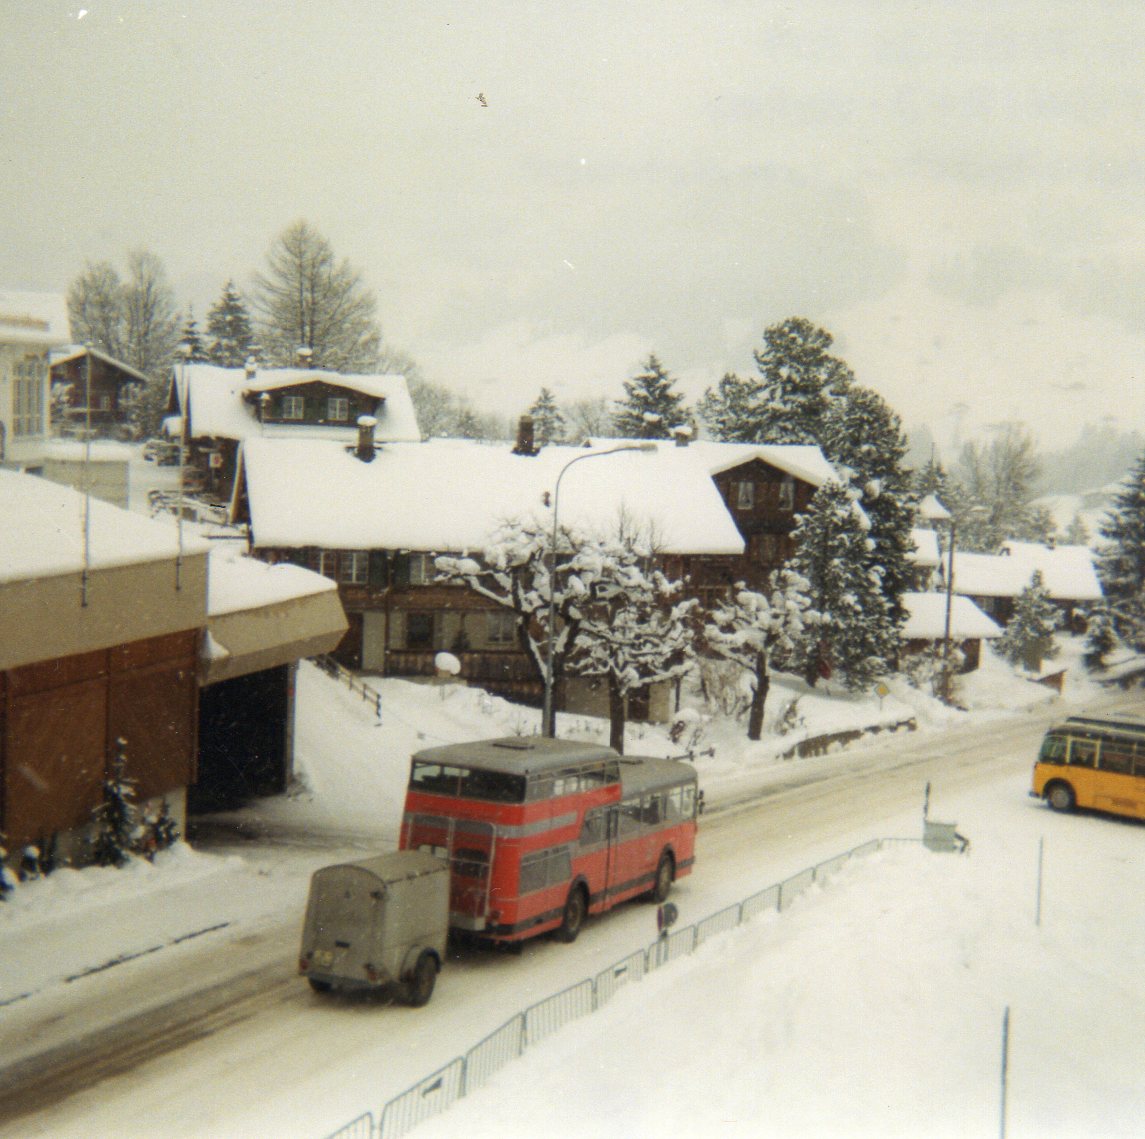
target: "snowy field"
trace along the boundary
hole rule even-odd
[[[1138,1135],[1145,1106],[1145,1052],[1138,1029],[1145,1013],[1145,826],[1093,816],[1057,816],[1027,797],[1026,774],[990,789],[942,799],[934,816],[956,819],[973,844],[969,856],[931,854],[912,844],[860,860],[779,915],[766,915],[620,993],[605,1010],[569,1027],[500,1073],[490,1086],[417,1131],[421,1136],[473,1135],[996,1135],[999,1130],[1002,1015],[1011,1008],[1009,1135]],[[396,840],[409,753],[430,744],[535,730],[539,714],[461,687],[378,681],[382,711],[307,664],[299,674],[298,788],[230,818],[269,839],[214,854],[182,847],[124,870],[65,871],[20,887],[0,913],[0,1045],[9,1063],[43,1045],[19,1036],[19,1016],[56,1008],[65,1017],[72,984],[107,985],[150,961],[192,954],[198,935],[227,923],[225,936],[236,938],[301,909],[314,865],[385,848]],[[743,722],[696,716],[698,767],[710,809],[751,798],[800,766],[834,761],[778,758],[799,736],[914,717],[938,742],[946,725],[1005,719],[1028,708],[1083,706],[1099,694],[1078,677],[1071,646],[1065,698],[1014,676],[988,654],[984,672],[964,679],[958,696],[970,711],[950,711],[897,680],[886,697],[830,698],[783,679],[772,688],[769,723],[797,696],[802,723],[792,734],[749,744]],[[353,1117],[318,1100],[304,1118],[271,1102],[219,1104],[204,1136],[294,1135],[319,1139]],[[629,752],[678,753],[661,728],[630,727]],[[4,1134],[105,1134],[87,1118],[62,1114],[45,1128]],[[582,717],[561,717],[560,735],[606,739],[607,724]],[[1045,850],[1041,925],[1034,924],[1039,841]],[[274,1053],[250,1060],[271,1083]],[[339,1104],[338,1072],[317,1080]],[[478,1040],[458,1039],[457,1055]]]

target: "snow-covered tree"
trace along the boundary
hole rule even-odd
[[[753,691],[748,720],[748,738],[755,741],[761,738],[765,706],[770,684],[770,662],[773,655],[790,658],[803,638],[807,628],[816,623],[818,615],[811,609],[807,593],[809,582],[787,569],[772,574],[768,593],[747,590],[743,583],[737,584],[730,599],[715,606],[706,616],[703,633],[703,646],[707,652],[738,664],[753,676]]]
[[[562,442],[565,435],[564,417],[551,390],[543,386],[536,400],[529,409],[529,414],[533,417],[535,441],[541,446]]]
[[[180,349],[182,353],[189,362],[205,362],[209,359],[204,345],[198,330],[198,325],[193,312],[193,308],[189,306],[186,319],[183,325],[180,340]]]
[[[1098,552],[1096,566],[1114,628],[1121,639],[1136,651],[1145,651],[1145,452],[1124,481],[1100,527],[1100,533],[1104,541]]]
[[[459,396],[444,386],[425,380],[415,372],[407,376],[407,383],[416,414],[420,431],[424,437],[483,439],[499,439],[505,437],[505,430],[499,417],[477,410],[467,396]]]
[[[92,812],[96,830],[92,851],[93,861],[102,866],[123,866],[135,851],[140,837],[139,812],[134,800],[135,792],[134,781],[126,776],[126,741],[121,738],[116,741],[116,753],[111,762],[109,775],[103,781],[104,801]]]
[[[802,444],[820,443],[821,421],[832,400],[846,393],[852,381],[851,369],[842,361],[828,353],[833,341],[832,335],[804,318],[795,317],[772,326],[765,331],[763,351],[756,350],[754,355],[762,380],[758,403],[759,418],[750,430],[751,441],[767,443]]]
[[[688,670],[694,657],[695,632],[691,616],[699,602],[682,597],[683,582],[671,580],[650,565],[654,551],[629,537],[598,544],[593,552],[598,573],[592,595],[579,606],[581,618],[565,668],[571,674],[605,679],[609,696],[610,746],[623,754],[628,697],[633,691],[678,678]]]
[[[105,261],[94,263],[88,261],[82,272],[69,286],[67,300],[71,333],[77,342],[99,349],[116,359],[126,359],[124,340],[124,299],[123,284],[118,272],[111,263]]]
[[[1062,535],[1062,543],[1069,545],[1088,545],[1091,536],[1080,513],[1075,513]]]
[[[652,353],[642,366],[643,370],[631,379],[624,381],[625,397],[616,403],[613,416],[613,429],[619,437],[629,438],[669,439],[674,427],[691,422],[691,416],[684,404],[684,395],[674,390],[675,381]]]
[[[228,279],[218,300],[208,312],[207,327],[207,354],[210,362],[218,366],[230,368],[242,367],[257,352],[252,322],[246,303],[232,281]]]
[[[1107,603],[1102,602],[1088,614],[1088,623],[1083,662],[1091,671],[1103,670],[1106,666],[1106,657],[1116,648],[1118,641],[1112,614]]]
[[[706,390],[698,405],[698,412],[714,439],[727,442],[757,442],[758,429],[761,416],[762,384],[753,377],[743,378],[729,371],[722,377],[717,386]]]
[[[13,892],[17,884],[16,876],[10,871],[7,865],[8,850],[0,842],[0,901],[6,900],[9,894]]]
[[[910,586],[914,570],[909,556],[913,546],[911,536],[916,502],[909,473],[904,464],[908,443],[898,416],[876,392],[852,383],[845,392],[830,402],[820,430],[821,445],[828,459],[850,480],[871,525],[868,536],[873,544],[867,566],[881,569],[882,591],[897,632],[907,618],[901,602],[902,595]]]
[[[565,407],[566,432],[564,437],[571,442],[579,443],[587,439],[609,436],[612,430],[612,414],[610,408],[610,402],[604,395],[575,401]]]
[[[870,562],[874,546],[869,522],[848,488],[832,480],[819,487],[793,533],[796,551],[790,567],[808,582],[811,606],[820,616],[820,623],[808,629],[800,641],[792,663],[799,667],[808,683],[814,684],[818,677],[839,672],[849,689],[860,689],[893,669],[898,649],[897,625],[883,591],[883,568]]]
[[[342,372],[374,372],[381,343],[381,331],[376,318],[376,299],[358,270],[347,259],[338,260],[328,240],[303,219],[291,225],[274,240],[268,253],[266,271],[255,275],[253,302],[259,314],[264,353],[273,365],[294,366],[299,348],[308,350],[310,366]]]
[[[1029,584],[1021,592],[1016,600],[1014,613],[1002,635],[993,642],[994,650],[1013,666],[1021,665],[1030,672],[1040,671],[1044,659],[1054,659],[1059,650],[1054,634],[1061,622],[1061,614],[1051,600],[1040,571],[1034,571]]]

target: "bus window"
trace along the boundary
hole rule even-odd
[[[423,763],[415,762],[412,767],[410,783],[411,788],[424,792],[442,794],[456,794],[463,769],[432,763]]]
[[[578,844],[582,847],[594,846],[603,842],[605,838],[605,828],[604,811],[598,808],[587,812],[584,821]]]
[[[498,802],[524,803],[526,782],[523,776],[478,769],[463,770],[459,794],[464,798]]]
[[[553,885],[557,885],[568,881],[571,877],[571,858],[568,846],[524,856],[521,860],[519,893],[523,895]]]
[[[1070,742],[1069,764],[1073,766],[1094,767],[1097,753],[1097,745],[1095,741],[1074,738]]]
[[[682,814],[685,819],[691,819],[695,816],[696,798],[696,789],[694,785],[689,785],[682,788]]]
[[[682,809],[682,788],[677,787],[671,789],[666,796],[666,817],[667,821],[672,822],[678,821],[684,817]]]
[[[452,867],[454,872],[465,877],[482,880],[487,877],[489,869],[488,854],[480,850],[465,848],[457,848],[454,853]]]
[[[1039,762],[1055,764],[1065,764],[1067,740],[1064,736],[1047,735],[1043,741],[1039,757]]]
[[[1100,765],[1102,769],[1116,773],[1129,774],[1133,764],[1132,743],[1113,741],[1103,741],[1101,750]]]
[[[620,806],[619,828],[621,835],[633,835],[641,829],[641,801],[637,799],[631,799],[622,802]]]
[[[641,819],[646,826],[658,826],[664,819],[664,796],[659,794],[645,796],[643,801]]]

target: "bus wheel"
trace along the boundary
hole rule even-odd
[[[654,886],[650,898],[657,903],[662,903],[669,895],[674,879],[674,866],[672,858],[668,851],[664,851],[661,856],[656,873]]]
[[[554,932],[556,939],[564,943],[571,943],[575,941],[584,923],[587,912],[587,900],[583,887],[578,885],[571,890],[565,905],[561,924]]]
[[[437,972],[437,965],[431,953],[427,951],[419,956],[411,978],[405,988],[405,1000],[412,1007],[423,1007],[429,1002],[435,987]]]
[[[1076,801],[1073,790],[1068,784],[1061,782],[1054,782],[1046,793],[1046,800],[1050,807],[1056,811],[1063,812],[1068,812],[1074,809]]]

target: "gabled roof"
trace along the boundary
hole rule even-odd
[[[551,498],[558,478],[572,460],[610,448],[545,447],[536,456],[513,455],[508,445],[446,439],[381,446],[372,462],[362,463],[346,445],[319,439],[250,438],[244,443],[238,487],[246,490],[254,543],[261,548],[315,546],[346,549],[405,549],[432,552],[457,552],[483,548],[499,525],[513,518],[532,517],[547,527],[552,525]],[[690,449],[663,442],[654,453],[620,453],[578,465],[560,481],[558,523],[606,536],[615,533],[622,520],[638,532],[651,530],[656,549],[665,554],[742,554],[744,543],[704,462]]]
[[[757,459],[769,464],[779,470],[816,488],[829,481],[841,481],[840,476],[816,445],[747,444],[700,440],[689,443],[685,449],[692,452],[704,462],[710,474],[715,476]],[[664,446],[675,445],[666,442]]]
[[[1006,542],[1006,554],[992,555],[956,551],[954,557],[954,590],[968,596],[1015,597],[1029,585],[1034,572],[1040,569],[1046,590],[1052,599],[1062,601],[1091,601],[1100,599],[1103,595],[1093,564],[1091,551],[1086,546],[1063,546],[1049,547],[1034,543]]]
[[[902,595],[901,602],[908,615],[902,633],[903,640],[941,640],[945,638],[947,599],[945,593],[925,592],[907,592]],[[951,599],[950,634],[953,641],[996,638],[1002,634],[1002,628],[967,597],[955,595]]]
[[[242,368],[224,368],[206,364],[189,364],[176,367],[172,382],[179,410],[188,415],[189,429],[193,437],[209,437],[242,440],[252,436],[295,438],[301,435],[342,440],[356,437],[357,425],[260,424],[253,401],[248,402],[245,396],[303,383],[323,383],[359,392],[384,401],[377,415],[376,438],[380,441],[415,441],[420,439],[416,416],[405,378],[400,375],[355,375],[304,369],[262,369],[250,375]]]
[[[16,343],[50,347],[65,344],[70,338],[66,298],[61,294],[0,290],[0,343]]]
[[[922,567],[937,567],[941,562],[937,535],[935,531],[929,529],[913,528],[910,533],[913,549],[908,555],[908,560],[911,564]]]
[[[94,347],[77,346],[70,346],[60,354],[53,354],[49,364],[52,369],[90,356],[122,372],[134,380],[146,384],[150,382],[146,374]]]

